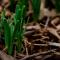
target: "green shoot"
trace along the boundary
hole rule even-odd
[[[32,0],[32,5],[34,14],[33,12],[33,14],[34,20],[38,19],[40,11],[40,8],[41,0]]]

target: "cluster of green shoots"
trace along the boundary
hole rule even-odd
[[[15,44],[16,50],[17,52],[21,52],[21,50],[23,46],[22,42],[23,44],[23,40],[24,36],[23,37],[24,34],[25,29],[24,31],[23,26],[25,24],[24,15],[25,17],[26,8],[25,10],[26,6],[27,5],[23,4],[25,2],[21,1],[22,2],[19,1],[16,6],[15,13],[15,15],[13,15],[13,22],[11,22],[9,23],[6,18],[5,15],[5,7],[2,13],[1,22],[1,23],[4,29],[4,34],[5,48],[7,49],[7,53],[10,55],[12,55],[13,51],[13,48]],[[15,1],[11,0],[11,3]],[[14,4],[12,4],[11,9],[13,5]],[[8,19],[9,20],[12,18]],[[11,21],[12,21],[12,20],[11,19]]]
[[[7,52],[9,55],[12,55],[13,52],[14,43],[16,47],[16,50],[17,52],[21,52],[22,49],[23,47],[23,38],[24,38],[24,32],[25,32],[25,29],[23,27],[25,23],[25,15],[26,15],[27,9],[28,8],[27,5],[28,5],[28,0],[19,0],[16,5],[15,13],[14,13],[15,15],[13,15],[13,22],[10,22],[10,23],[7,21],[7,19],[5,18],[5,7],[2,13],[2,16],[1,16],[1,23],[3,28],[5,28],[3,29],[4,30],[4,41],[5,41],[5,47],[7,49]],[[37,18],[39,13],[39,8],[40,8],[40,5],[39,5],[40,1],[38,0],[38,1],[37,0],[32,0],[32,5],[34,7],[33,10],[34,10],[34,17],[36,17]],[[13,8],[14,0],[10,0],[11,8],[12,9],[12,12],[14,7]],[[38,4],[38,7],[36,7],[36,4]],[[11,18],[8,19],[9,21]],[[35,1],[35,2],[34,1]],[[38,2],[39,1],[39,2]],[[13,4],[12,3],[13,3]],[[11,21],[12,21],[12,20]]]

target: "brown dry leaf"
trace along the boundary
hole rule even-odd
[[[59,22],[59,18],[58,17],[54,19],[51,21],[51,24],[55,27],[57,26],[55,25]]]
[[[0,51],[0,58],[3,60],[15,60],[13,57],[8,55],[2,51]]]
[[[60,30],[60,23],[57,27],[56,25],[57,30]]]
[[[47,28],[48,31],[55,36],[60,40],[60,36],[58,34],[56,29],[52,28]]]

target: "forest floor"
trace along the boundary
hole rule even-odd
[[[19,60],[60,60],[60,56],[59,58],[60,54],[60,26],[59,17],[51,18],[54,20],[49,20],[49,18],[45,19],[47,18],[45,17],[39,22],[32,22],[25,25],[24,27],[26,30],[26,32],[24,34],[25,38],[24,36],[24,44],[23,42],[24,47],[22,52],[20,53],[16,53],[16,51],[14,57],[18,59]],[[12,58],[8,57],[9,56],[4,53],[5,52],[0,51],[0,57],[4,58],[2,59],[5,60],[16,60],[14,59],[10,59]]]
[[[3,60],[60,60],[60,16],[56,16],[51,18],[49,17],[44,16],[41,20],[36,22],[34,21],[28,23],[24,26],[23,26],[26,30],[24,34],[24,40],[23,45],[24,47],[22,52],[21,53],[17,53],[16,50],[13,58],[12,56],[5,54],[7,53],[3,51],[5,50],[0,51],[0,58]],[[11,15],[9,10],[7,10],[6,15]]]

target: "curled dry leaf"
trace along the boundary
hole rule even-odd
[[[10,4],[10,1],[8,0],[3,0],[3,4],[6,9]]]
[[[59,18],[57,17],[51,21],[51,24],[55,27],[57,26],[55,25],[59,23]]]
[[[48,31],[52,34],[59,39],[60,42],[60,38],[59,34],[58,34],[56,29],[52,28],[48,28]]]

